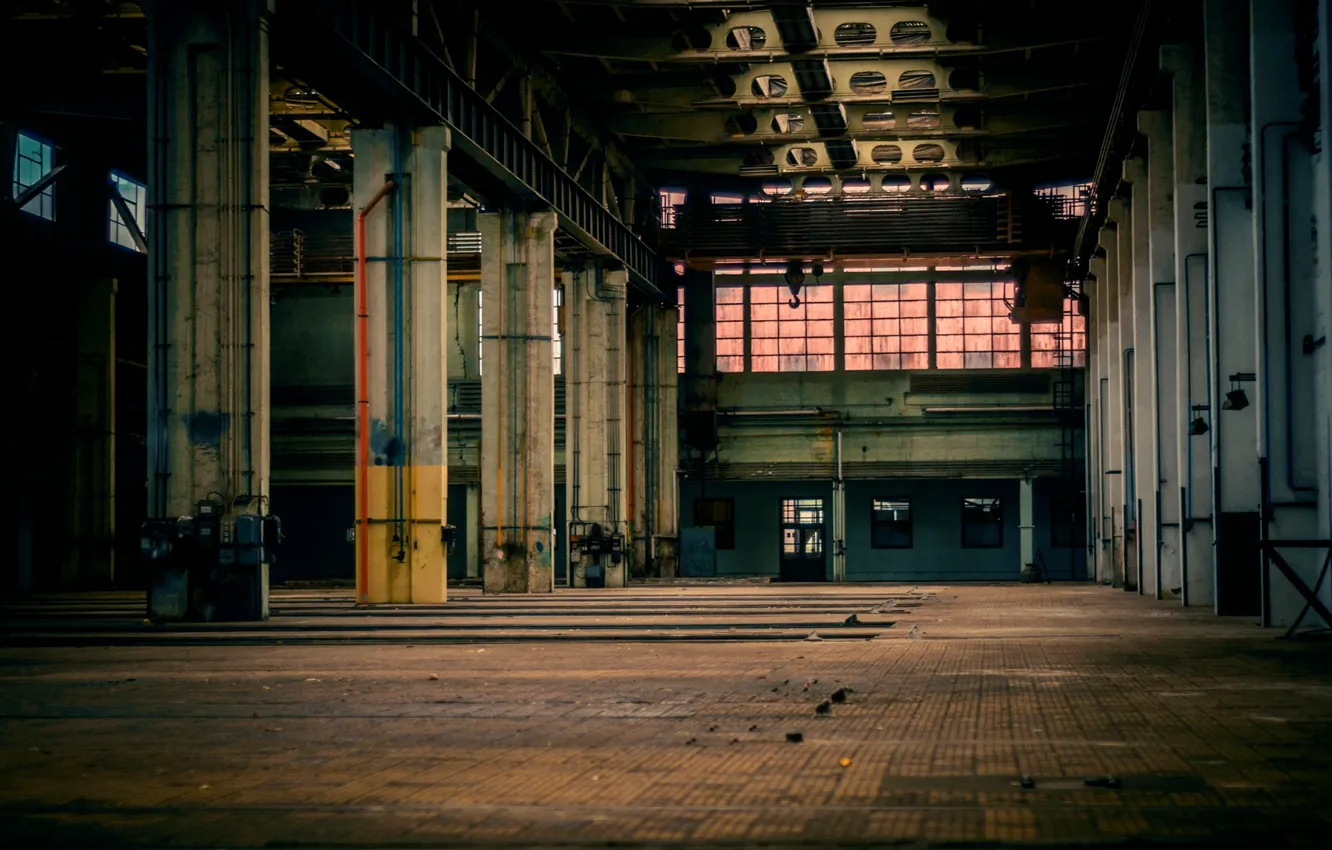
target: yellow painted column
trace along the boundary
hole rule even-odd
[[[362,258],[356,316],[358,416],[356,518],[357,601],[363,603],[438,603],[446,600],[447,548],[444,537],[447,516],[446,349],[448,315],[445,309],[448,129],[443,127],[412,129],[393,128],[353,131],[353,149],[358,161],[353,198]]]

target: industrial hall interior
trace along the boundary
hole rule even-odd
[[[0,162],[12,178],[0,201],[16,389],[8,394],[0,588],[0,840],[7,847],[1155,847],[1327,847],[1332,818],[1332,162],[1332,0],[497,0],[13,0],[0,5]]]

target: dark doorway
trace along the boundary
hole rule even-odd
[[[1223,616],[1259,616],[1261,609],[1261,585],[1260,514],[1256,512],[1221,513],[1217,534],[1217,567],[1216,592],[1217,614]]]
[[[824,511],[822,499],[786,499],[782,501],[781,556],[779,568],[779,580],[793,582],[821,582],[826,580]]]

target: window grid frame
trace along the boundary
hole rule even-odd
[[[962,506],[960,514],[961,524],[961,536],[960,543],[962,549],[1004,549],[1004,527],[1003,500],[1001,496],[979,496],[967,497],[963,496],[962,501]],[[968,543],[967,527],[975,522],[968,519],[968,508],[970,502],[992,502],[996,508],[997,521],[986,524],[993,524],[998,531],[997,540],[994,544],[984,544]]]
[[[136,219],[136,226],[141,237],[146,237],[145,220],[147,186],[118,172],[112,171],[109,176],[113,191],[118,192]],[[147,253],[140,250],[131,233],[128,224],[122,220],[114,200],[108,199],[109,217],[108,240],[111,244],[140,253]],[[125,194],[125,189],[127,185],[135,190],[133,199]]]
[[[934,306],[935,318],[932,330],[936,348],[935,368],[949,371],[980,369],[992,370],[1024,368],[1022,355],[1024,327],[1008,320],[1007,304],[1011,303],[1010,288],[1016,285],[1009,275],[984,281],[936,280],[934,287]],[[968,330],[967,319],[989,319],[988,331]],[[957,332],[942,333],[940,326],[942,322],[960,320]],[[988,304],[989,313],[968,313],[968,304]],[[941,288],[958,286],[959,297],[940,297]],[[1011,338],[1015,344],[1014,348],[996,348],[997,337]],[[981,285],[990,287],[988,297],[977,297],[973,295]],[[959,313],[941,309],[942,304],[960,304]],[[988,365],[981,365],[967,360],[989,355]],[[997,365],[999,356],[1012,357],[1012,365]],[[945,347],[944,339],[959,340],[960,348]],[[986,347],[974,347],[970,340],[989,339]],[[996,326],[1002,319],[1004,330],[996,331]],[[959,356],[958,365],[952,365],[951,357]]]
[[[1087,351],[1087,317],[1078,314],[1078,299],[1076,295],[1069,295],[1064,298],[1064,313],[1061,322],[1030,325],[1030,368],[1052,369],[1075,368],[1085,368]],[[1070,347],[1064,350],[1065,355],[1071,354],[1071,363],[1059,363],[1059,348],[1055,333],[1067,334]],[[1051,340],[1050,347],[1038,346],[1038,340]]]
[[[11,198],[16,200],[22,192],[34,185],[54,170],[55,146],[34,135],[19,131],[15,136],[15,141]],[[56,221],[55,197],[55,186],[53,182],[20,209],[23,212],[46,221]],[[34,147],[38,156],[35,160],[24,148],[25,141]],[[25,168],[29,170],[28,178],[23,175]]]
[[[930,319],[932,311],[930,303],[931,289],[929,281],[921,280],[890,283],[844,283],[841,287],[842,321],[840,331],[834,337],[842,342],[841,368],[849,372],[888,371],[918,371],[930,368],[930,354],[933,325]],[[923,319],[925,332],[908,334],[903,331],[903,323],[909,319]],[[869,306],[870,318],[851,318],[849,309],[852,304]],[[850,322],[869,322],[868,334],[851,334],[847,328]],[[880,322],[897,322],[897,333],[879,333],[876,329]],[[851,351],[852,339],[868,341],[869,351]],[[846,292],[867,289],[868,299],[849,300]],[[924,341],[924,348],[906,350],[903,343],[907,339]],[[904,304],[920,305],[921,315],[904,315]],[[903,365],[908,355],[923,359],[924,366]],[[897,367],[878,366],[880,358],[897,358]],[[908,287],[919,288],[919,297],[903,298],[903,294]],[[869,357],[869,366],[852,366],[852,358]],[[880,340],[889,348],[891,340],[896,342],[896,351],[877,351]],[[887,295],[890,288],[893,292],[893,298],[878,299],[879,294]],[[884,310],[876,309],[883,304]]]
[[[914,511],[912,507],[910,496],[877,496],[870,499],[870,537],[871,549],[882,550],[902,550],[914,548]],[[876,532],[880,525],[897,525],[904,522],[906,526],[906,537],[907,541],[905,545],[895,545],[879,544]],[[878,515],[883,511],[891,508],[879,508],[880,503],[888,504],[897,503],[905,503],[908,517],[905,521],[899,520],[880,520]]]
[[[833,283],[805,285],[801,290],[800,305],[794,309],[789,306],[790,293],[779,284],[748,284],[745,289],[748,294],[745,314],[747,325],[748,372],[757,373],[829,373],[837,371],[836,340],[840,329],[836,320],[837,287]],[[756,340],[775,341],[776,353],[758,353],[754,344]],[[755,325],[772,325],[776,336],[755,336]],[[828,335],[810,335],[810,326],[822,322],[827,322]],[[802,352],[784,351],[785,344],[792,344],[801,342]],[[826,318],[810,318],[811,305],[817,305],[816,312],[827,313]],[[766,314],[771,307],[776,318],[762,318],[755,315],[759,308]],[[810,341],[817,341],[817,346],[828,350],[810,353]],[[757,368],[756,364],[761,358],[767,366],[769,359],[775,368]],[[763,291],[762,299],[756,302],[753,297],[755,290]],[[795,365],[795,358],[801,358],[802,368],[789,368]],[[791,333],[797,325],[800,330],[799,334]],[[819,298],[810,298],[815,293]]]

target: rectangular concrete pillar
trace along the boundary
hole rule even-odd
[[[1153,285],[1150,250],[1151,210],[1146,159],[1132,158],[1124,162],[1124,179],[1132,185],[1132,235],[1133,252],[1131,301],[1133,318],[1132,349],[1131,441],[1132,491],[1129,495],[1128,508],[1134,519],[1135,544],[1129,551],[1135,566],[1127,582],[1140,593],[1156,596],[1158,591],[1156,580],[1158,539],[1156,493],[1158,484],[1154,394],[1155,376],[1155,351],[1152,318]]]
[[[628,275],[625,271],[587,268],[563,272],[566,316],[564,371],[566,391],[566,503],[568,507],[568,530],[564,545],[569,546],[571,586],[586,586],[588,567],[599,567],[606,587],[627,586],[630,565],[622,558],[618,564],[610,554],[579,556],[569,542],[578,537],[628,533],[627,481],[628,441],[626,429],[626,303]]]
[[[1178,402],[1177,369],[1178,358],[1174,250],[1175,237],[1173,135],[1170,111],[1139,112],[1139,130],[1147,137],[1148,277],[1151,282],[1149,326],[1152,422],[1149,427],[1154,446],[1151,496],[1155,518],[1154,569],[1150,576],[1150,589],[1156,599],[1178,599],[1181,588],[1178,432],[1181,427]]]
[[[1318,340],[1332,340],[1332,151],[1324,144],[1311,161],[1315,176],[1311,183],[1314,193],[1312,222],[1315,253],[1314,311],[1315,325],[1312,334],[1315,350],[1311,356],[1314,375],[1316,450],[1313,456],[1318,490],[1318,535],[1320,539],[1332,539],[1332,345]],[[1320,58],[1316,107],[1321,119],[1321,133],[1326,139],[1332,126],[1332,0],[1316,0],[1318,25],[1315,48]],[[1320,593],[1325,604],[1332,604],[1332,583],[1325,583]]]
[[[447,565],[442,530],[447,523],[446,407],[447,377],[445,373],[447,326],[445,269],[448,130],[442,127],[410,128],[353,130],[352,143],[357,162],[353,190],[354,216],[363,230],[365,317],[356,316],[358,361],[357,599],[367,603],[436,603],[446,599]],[[366,332],[365,349],[360,344],[362,322]]]
[[[644,566],[645,575],[670,579],[678,573],[678,507],[675,496],[679,446],[678,429],[677,310],[675,306],[650,302],[631,313],[629,327],[629,365],[631,385],[631,400],[632,486],[630,490],[630,514],[636,563]]]
[[[273,6],[268,0],[232,0],[210,3],[197,2],[151,2],[146,5],[149,29],[148,136],[150,141],[148,179],[149,329],[148,517],[165,519],[196,514],[198,502],[208,498],[223,501],[225,514],[267,504],[270,466],[269,421],[269,279],[268,22]],[[218,566],[210,583],[194,588],[199,616],[266,618],[267,565]],[[219,610],[209,597],[218,587],[242,582],[253,592],[243,614]]]
[[[1034,537],[1035,521],[1034,512],[1033,481],[1028,478],[1024,478],[1019,481],[1019,539],[1020,561],[1019,568],[1021,572],[1035,562],[1035,542]]]
[[[1123,359],[1120,341],[1119,314],[1121,282],[1119,268],[1119,229],[1128,226],[1127,222],[1121,223],[1115,216],[1124,214],[1122,199],[1113,199],[1110,203],[1109,218],[1099,237],[1101,248],[1106,253],[1104,287],[1098,285],[1101,313],[1104,317],[1101,335],[1103,342],[1103,375],[1099,396],[1102,419],[1102,494],[1101,533],[1102,545],[1097,576],[1101,583],[1114,586],[1122,586],[1123,531],[1124,527],[1122,458],[1124,411],[1122,383]]]
[[[456,380],[476,380],[480,374],[480,331],[478,319],[480,304],[480,280],[449,280],[446,305],[449,334],[445,347],[447,352],[448,376]]]
[[[1086,448],[1087,514],[1090,532],[1088,537],[1089,561],[1088,574],[1094,581],[1099,576],[1103,550],[1101,543],[1102,517],[1105,483],[1103,471],[1104,424],[1101,397],[1104,375],[1104,331],[1105,319],[1100,306],[1100,298],[1105,286],[1105,257],[1093,255],[1089,262],[1089,274],[1083,285],[1083,292],[1089,303],[1087,330],[1088,347],[1086,381],[1087,412],[1086,417]]]
[[[70,460],[72,466],[68,480],[72,489],[66,530],[68,545],[62,569],[62,587],[106,588],[114,582],[116,408],[116,339],[115,335],[117,280],[103,279],[86,282],[75,296],[78,327],[76,338],[76,373]]]
[[[465,532],[468,557],[467,556],[466,574],[468,578],[480,578],[482,574],[481,565],[482,561],[481,544],[481,491],[479,483],[471,483],[466,486],[466,520],[467,524]]]
[[[1210,408],[1210,306],[1208,286],[1209,214],[1206,96],[1202,54],[1187,44],[1162,46],[1161,67],[1172,75],[1172,133],[1175,291],[1177,416],[1176,447],[1180,470],[1176,499],[1181,520],[1180,601],[1185,606],[1214,607],[1213,493],[1210,429],[1215,413]]]
[[[1305,36],[1297,19],[1297,0],[1265,0],[1250,3],[1250,86],[1253,189],[1253,251],[1255,262],[1257,334],[1257,371],[1254,406],[1263,413],[1257,417],[1257,454],[1262,464],[1269,509],[1263,535],[1270,539],[1310,539],[1317,536],[1318,475],[1314,465],[1316,409],[1314,363],[1302,344],[1315,330],[1313,252],[1306,225],[1313,217],[1311,152],[1299,66],[1300,42]],[[1264,623],[1289,627],[1306,602],[1290,582],[1273,567],[1263,588]],[[1288,549],[1280,552],[1309,588],[1316,584],[1324,552]]]
[[[1133,519],[1128,509],[1132,487],[1131,436],[1129,429],[1132,374],[1128,369],[1132,342],[1132,271],[1133,267],[1131,206],[1124,197],[1110,200],[1110,216],[1116,225],[1110,233],[1114,243],[1107,248],[1108,270],[1114,277],[1114,287],[1107,297],[1110,323],[1108,330],[1108,391],[1105,399],[1109,432],[1107,468],[1109,498],[1111,555],[1107,582],[1116,587],[1126,587],[1126,567],[1132,563],[1128,549],[1137,547],[1132,537]]]
[[[554,586],[554,443],[553,312],[555,214],[546,211],[489,213],[477,216],[483,247],[481,280],[483,301],[482,450],[481,465],[483,582],[487,593],[550,593]]]
[[[1207,104],[1210,263],[1209,269],[1212,418],[1213,491],[1217,494],[1214,543],[1217,553],[1216,605],[1219,614],[1259,614],[1260,605],[1258,537],[1260,532],[1260,482],[1257,446],[1258,413],[1253,381],[1233,378],[1258,372],[1253,207],[1247,102],[1249,94],[1248,0],[1204,0],[1204,28]],[[1224,409],[1228,392],[1244,391],[1250,403],[1241,409]]]

